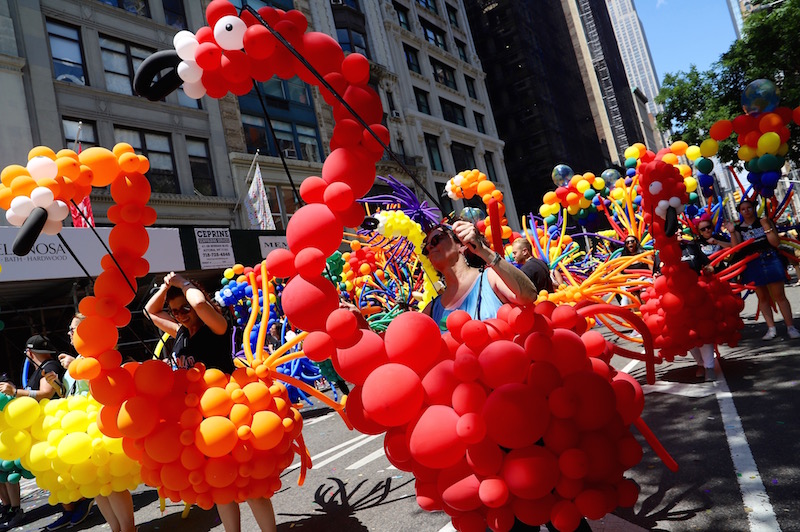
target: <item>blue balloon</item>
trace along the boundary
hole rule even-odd
[[[632,178],[629,177],[624,180],[624,183],[626,187],[630,187],[632,184]]]
[[[775,84],[771,81],[766,79],[757,79],[746,86],[741,95],[741,102],[744,112],[749,115],[757,115],[761,113],[770,112],[774,110],[778,105],[779,101],[779,91]]]
[[[636,169],[634,168],[630,168],[626,170],[626,176],[632,178],[635,174],[636,176]]]
[[[763,186],[774,189],[777,185],[781,175],[778,171],[768,171],[761,174],[761,182]]]
[[[551,177],[553,182],[556,186],[567,186],[574,175],[574,171],[568,165],[562,164],[557,164],[553,169],[551,173]]]
[[[701,187],[708,187],[713,186],[713,177],[709,175],[702,173],[698,175],[698,183],[699,183]]]

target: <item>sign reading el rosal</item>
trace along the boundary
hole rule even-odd
[[[84,272],[72,256],[66,246],[56,236],[40,235],[28,255],[20,257],[13,254],[12,245],[19,231],[17,227],[0,227],[0,282],[69,278],[86,276]],[[176,228],[147,228],[150,240],[149,247],[144,257],[150,264],[150,272],[184,271],[185,266],[179,233]],[[61,235],[86,270],[94,277],[102,273],[101,258],[108,253],[89,228],[62,228]],[[95,229],[107,245],[111,227],[99,227]]]

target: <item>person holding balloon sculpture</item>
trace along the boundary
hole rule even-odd
[[[787,335],[792,339],[800,338],[800,332],[794,327],[791,306],[785,294],[784,283],[786,279],[785,267],[779,256],[778,248],[780,240],[774,225],[768,217],[758,217],[755,202],[749,199],[745,199],[740,202],[738,209],[742,219],[740,224],[726,223],[726,228],[730,234],[733,245],[749,240],[753,241],[745,250],[743,254],[759,254],[756,258],[748,262],[742,277],[742,284],[754,284],[758,302],[758,307],[763,316],[768,328],[762,339],[771,340],[777,336],[771,303],[772,300],[777,304],[787,327]]]
[[[25,386],[21,388],[10,382],[0,382],[0,393],[13,397],[30,397],[36,400],[53,398],[62,385],[55,379],[55,386],[44,377],[46,373],[53,372],[60,378],[64,371],[62,367],[51,356],[56,353],[47,337],[38,334],[29,338],[26,343],[25,355],[36,369],[28,378]],[[0,498],[2,505],[0,516],[0,530],[8,530],[20,525],[24,521],[25,517],[20,501],[20,488],[19,483],[3,482],[0,486]]]
[[[235,370],[231,350],[231,327],[218,306],[200,286],[178,274],[171,272],[164,277],[164,282],[146,304],[145,309],[149,314],[153,322],[159,329],[175,338],[175,344],[172,355],[173,360],[178,368],[191,368],[197,363],[202,363],[208,368],[214,368],[229,374]],[[260,498],[247,501],[259,526],[262,531],[275,531],[277,527],[272,502],[268,499]],[[229,532],[238,532],[241,528],[239,504],[234,502],[218,504],[217,509],[225,530]],[[167,309],[163,310],[166,302]]]
[[[508,302],[524,305],[534,302],[538,294],[532,281],[521,271],[503,259],[502,255],[488,247],[475,226],[469,222],[458,220],[451,226],[441,224],[433,227],[428,233],[423,245],[423,252],[429,259],[434,268],[440,273],[445,283],[445,290],[422,311],[434,319],[442,331],[446,331],[446,317],[455,310],[465,310],[474,319],[486,319],[496,317],[499,307]]]
[[[129,490],[122,491],[113,491],[107,496],[98,495],[94,501],[108,524],[112,532],[135,532],[135,524],[133,503],[131,494]],[[75,503],[67,504],[62,504],[63,512],[61,517],[44,528],[49,531],[77,525],[88,517],[92,504],[92,500],[83,498]],[[65,371],[63,378],[63,397],[78,395],[88,395],[90,391],[88,381],[74,379],[69,372],[69,365],[77,358],[67,353],[60,353],[58,359]],[[73,316],[68,331],[70,344],[74,346],[73,340],[75,332],[85,316],[79,312]],[[44,375],[51,384],[56,380],[56,374],[51,372]]]

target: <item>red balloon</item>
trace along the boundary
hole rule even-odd
[[[387,430],[384,440],[384,448],[387,456],[394,463],[408,464],[410,466],[403,470],[411,471],[410,465],[412,458],[408,448],[406,435],[404,426]]]
[[[324,33],[318,32],[308,32],[303,35],[302,40],[305,56],[308,61],[320,75],[325,76],[331,73],[338,72],[342,70],[344,58],[344,53],[338,42],[332,37]],[[319,81],[311,73],[308,69],[304,67],[298,68],[297,73],[299,77],[308,83],[319,85]]]
[[[460,438],[468,444],[474,444],[483,440],[486,434],[486,426],[481,416],[477,413],[468,413],[461,416],[458,421],[456,429]]]
[[[719,120],[712,125],[709,132],[710,136],[715,140],[720,141],[725,139],[729,137],[733,131],[733,123],[728,120]]]
[[[351,53],[341,63],[341,70],[346,79],[350,84],[357,85],[364,85],[369,81],[370,71],[369,62],[366,57],[358,53]]]
[[[343,234],[342,226],[338,224],[334,214],[325,204],[309,204],[300,208],[292,217],[287,225],[286,234],[287,243],[291,251],[296,254],[301,250],[310,247],[318,248],[327,258],[341,245]],[[323,167],[323,176],[325,172]]]
[[[396,317],[389,325],[384,336],[387,356],[390,361],[408,366],[420,375],[424,375],[439,355],[439,350],[431,347],[441,345],[441,332],[435,322],[428,316],[419,312],[405,312]],[[408,333],[413,330],[413,334]]]
[[[578,445],[580,436],[577,428],[575,424],[572,420],[568,420],[553,418],[550,423],[543,437],[544,441],[546,447],[556,453],[561,453]]]
[[[174,374],[171,367],[165,363],[159,360],[149,360],[144,362],[139,366],[134,375],[134,381],[136,389],[139,393],[157,398],[163,397],[167,395],[171,392],[174,381]]]
[[[368,417],[361,402],[362,386],[355,386],[350,390],[350,394],[348,394],[345,408],[345,412],[350,422],[356,430],[364,434],[375,435],[386,432],[386,428]]]
[[[496,389],[490,393],[483,408],[483,416],[486,421],[488,436],[500,446],[512,449],[522,448],[533,444],[543,436],[550,420],[550,415],[544,395],[530,387],[522,384],[506,384]]]
[[[441,496],[433,483],[424,483],[417,480],[415,487],[416,495],[416,500],[421,509],[428,511],[442,511],[442,503]]]
[[[135,439],[145,437],[153,431],[159,422],[157,410],[152,408],[150,400],[140,396],[136,396],[128,399],[122,404],[117,417],[117,426],[124,437],[135,438]]]
[[[352,337],[358,331],[358,322],[356,317],[349,309],[340,308],[333,311],[327,318],[325,328],[328,334],[335,340],[345,340]]]
[[[634,378],[627,374],[619,371],[613,378],[612,388],[615,395],[616,405],[616,409],[620,414],[625,425],[629,425],[639,418],[644,408],[644,394],[638,382]]]
[[[464,324],[460,330],[460,334],[465,344],[476,352],[479,352],[490,343],[490,339],[487,327],[485,323],[481,321],[473,319]]]
[[[479,496],[479,492],[480,482],[474,474],[470,474],[455,481],[444,489],[442,493],[442,500],[451,507],[461,511],[467,511],[476,510],[482,506],[482,502]]]
[[[220,68],[222,56],[222,50],[216,43],[208,42],[203,42],[198,45],[195,52],[195,60],[199,67],[206,73],[214,71]],[[207,86],[204,81],[204,86]]]
[[[481,412],[487,396],[485,389],[480,384],[473,382],[462,382],[455,387],[452,394],[452,405],[455,411],[460,415],[473,412]]]
[[[498,445],[487,439],[482,441],[468,446],[466,455],[467,462],[475,473],[479,475],[488,476],[496,475],[500,470],[505,455]]]
[[[498,508],[506,504],[509,498],[509,490],[502,478],[497,477],[482,479],[479,489],[479,497],[484,504],[490,508]]]
[[[324,193],[327,183],[321,178],[317,176],[309,176],[304,179],[300,186],[299,191],[301,198],[307,203],[324,203]]]
[[[325,81],[332,87],[338,95],[343,97],[344,92],[346,89],[348,84],[343,75],[338,72],[333,72],[324,76]],[[332,106],[338,105],[338,101],[334,95],[324,86],[319,87],[322,96],[325,102]],[[340,120],[336,120],[337,124],[340,123]]]
[[[591,371],[583,371],[567,376],[564,380],[564,387],[577,401],[577,411],[574,418],[578,428],[585,431],[600,429],[611,421],[612,416],[616,413],[616,397],[610,383]]]
[[[599,357],[605,350],[607,343],[602,334],[595,330],[591,330],[582,334],[581,338],[585,345],[586,346],[587,356],[592,357]]]
[[[96,400],[104,405],[119,405],[134,394],[134,383],[133,378],[129,372],[122,368],[116,368],[103,373],[98,378],[90,380],[90,390],[92,395]]]
[[[363,129],[361,143],[363,147],[371,152],[382,155],[384,150],[384,145],[388,147],[390,140],[390,134],[387,128],[381,124],[373,124],[369,126],[372,131],[372,134],[368,129]],[[379,138],[383,145],[374,137],[373,133]]]
[[[565,450],[558,458],[559,468],[563,475],[572,479],[581,479],[585,477],[588,471],[588,457],[585,452],[576,448]]]
[[[616,489],[619,496],[618,502],[620,506],[626,508],[633,507],[638,499],[639,493],[639,488],[635,482],[629,479],[623,479],[616,485]]]
[[[253,60],[266,60],[270,59],[278,44],[277,38],[265,27],[259,23],[248,27],[244,35],[244,48],[248,56]]]
[[[357,384],[364,384],[368,375],[381,365],[388,363],[383,341],[377,334],[370,330],[362,330],[360,338],[353,346],[346,348],[338,348],[336,354],[332,359],[335,369],[345,380]]]
[[[557,329],[553,331],[552,341],[553,349],[555,355],[551,360],[558,369],[562,377],[581,370],[589,370],[591,366],[586,355],[586,348],[580,336],[569,330],[563,329]]]
[[[456,428],[459,417],[452,408],[442,405],[434,405],[427,408],[413,426],[408,427],[411,431],[409,446],[413,459],[425,466],[435,468],[445,468],[456,464],[463,459],[466,448],[465,443],[459,438]]]
[[[532,445],[523,449],[515,449],[507,454],[503,463],[501,474],[511,492],[518,497],[533,500],[543,497],[550,493],[556,485],[560,477],[560,473],[556,456],[544,447]]]
[[[361,225],[365,217],[365,211],[363,205],[357,202],[353,202],[347,209],[336,213],[337,219],[342,226],[347,227],[355,228]]]
[[[579,526],[582,516],[575,504],[570,501],[563,500],[556,503],[551,510],[551,522],[556,529],[565,531],[574,530]]]
[[[406,424],[417,414],[422,406],[424,396],[421,382],[418,375],[408,367],[400,364],[388,363],[373,370],[365,380],[362,391],[362,403],[368,417],[385,426],[394,427]]]
[[[361,117],[365,123],[370,124],[380,123],[382,118],[383,111],[379,96],[371,87],[367,86],[350,85],[344,92],[344,99]],[[346,118],[355,119],[355,117],[342,105],[334,107],[334,118],[337,122],[342,119]]]
[[[518,498],[512,502],[512,507],[515,515],[522,522],[531,526],[540,526],[550,521],[550,512],[556,501],[556,497],[550,493],[545,496],[535,500],[530,500]]]
[[[556,367],[552,363],[538,361],[540,362],[534,362],[529,366],[525,382],[532,387],[547,395],[557,388],[562,385],[562,379]]]
[[[478,358],[482,372],[482,381],[491,388],[497,388],[505,384],[514,383],[522,383],[526,376],[526,371],[530,362],[523,348],[513,342],[506,340],[499,340],[491,343],[483,349]]]
[[[277,248],[270,251],[266,258],[266,266],[269,273],[279,278],[291,277],[296,274],[295,261],[295,254],[284,248]]]
[[[343,182],[333,182],[325,190],[323,195],[324,203],[335,213],[347,210],[352,204],[355,199],[352,188],[347,184]]]
[[[466,311],[460,310],[456,310],[449,314],[446,320],[446,326],[448,330],[456,340],[460,342],[462,341],[461,332],[462,327],[468,322],[471,321],[471,317]]]
[[[242,50],[226,50],[220,60],[220,70],[223,77],[232,84],[238,84],[245,83],[251,89],[249,57]]]
[[[330,281],[321,277],[310,280],[297,276],[287,283],[283,292],[282,303],[284,312],[292,325],[305,331],[323,330],[327,316],[337,308],[339,303],[337,291]]]
[[[326,159],[322,171],[322,178],[326,183],[343,182],[349,184],[355,197],[359,198],[364,196],[371,188],[375,179],[375,168],[365,164],[355,149],[340,148],[333,151]],[[342,239],[339,235],[339,244]]]
[[[574,308],[568,305],[561,305],[554,309],[550,317],[554,327],[570,329],[576,326],[577,323],[580,318]]]
[[[294,262],[295,269],[299,275],[307,279],[313,279],[321,274],[325,268],[326,262],[326,256],[317,248],[310,247],[299,251],[296,256]]]
[[[422,386],[424,390],[425,402],[431,404],[451,405],[453,392],[460,382],[456,376],[454,370],[454,362],[449,360],[443,360],[436,365],[422,378]]]
[[[223,16],[238,16],[237,10],[231,3],[226,0],[212,0],[207,7],[205,13],[206,19],[210,27],[213,27]]]

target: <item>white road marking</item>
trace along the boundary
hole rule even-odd
[[[313,461],[321,457],[325,456],[338,450],[354,443],[367,437],[367,435],[362,434],[352,439],[319,453],[311,458],[313,464]],[[299,467],[302,463],[298,461],[290,466],[286,471],[290,471]]]
[[[309,420],[303,420],[303,423],[304,427],[310,426],[333,417],[336,414],[332,412],[323,416],[315,418],[313,418]]]
[[[656,392],[693,398],[707,397],[716,393],[714,388],[706,383],[683,383],[659,381],[652,385],[642,385],[644,394],[648,394]]]
[[[437,532],[456,532],[456,530],[453,526],[451,522],[447,522],[449,523],[446,525],[441,529]]]
[[[638,365],[641,362],[637,360],[633,360],[625,366],[621,371],[621,372],[629,374],[632,369]]]
[[[359,468],[381,457],[385,456],[385,452],[384,448],[380,448],[372,453],[354,463],[346,468],[348,470],[354,470]]]
[[[364,439],[340,452],[318,463],[313,463],[313,457],[312,460],[313,468],[318,469],[339,458],[372,441],[382,436],[383,435],[373,435]]]
[[[746,438],[742,424],[734,403],[733,398],[720,367],[719,362],[715,361],[717,380],[715,384],[716,396],[721,412],[721,420],[725,431],[748,520],[751,532],[772,532],[781,530]]]

